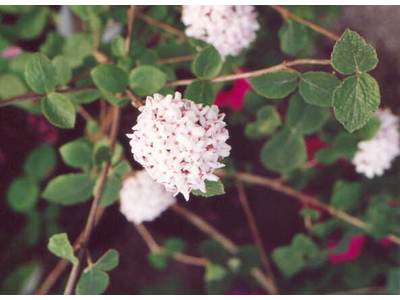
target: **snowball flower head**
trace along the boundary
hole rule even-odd
[[[214,46],[219,52],[224,60],[227,55],[235,56],[239,55],[242,49],[249,47],[256,37],[256,32],[260,27],[257,21],[257,14],[253,6],[249,5],[184,5],[182,12],[182,21],[187,27],[185,31],[186,35],[206,42]]]
[[[133,222],[136,224],[140,224],[145,221],[151,221],[161,215],[169,206],[174,204],[176,200],[171,193],[166,191],[164,187],[160,184],[155,182],[148,174],[145,170],[143,170],[136,173],[135,175],[124,180],[122,188],[120,192],[120,210],[122,214],[124,214],[128,221]]]
[[[376,112],[376,116],[380,121],[380,127],[375,137],[371,140],[363,141],[358,144],[358,151],[352,161],[356,167],[356,171],[363,174],[369,178],[372,178],[376,176],[382,176],[385,170],[389,169],[393,161],[400,153],[400,142],[399,123],[399,119],[397,116],[393,115],[390,109],[381,109]]]
[[[217,161],[229,155],[231,147],[225,143],[229,136],[224,120],[225,114],[220,114],[217,106],[205,106],[186,99],[181,99],[181,94],[177,92],[175,96],[171,95],[164,96],[157,94],[152,97],[147,97],[145,106],[138,108],[141,112],[133,129],[134,133],[126,135],[131,139],[130,144],[134,159],[140,163],[154,180],[164,185],[167,191],[173,192],[175,197],[180,191],[188,201],[191,190],[199,190],[206,193],[205,180],[217,181],[218,177],[213,174],[213,170],[225,166]]]

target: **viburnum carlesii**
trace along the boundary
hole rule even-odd
[[[369,178],[382,175],[384,171],[390,168],[393,160],[400,154],[400,143],[399,122],[399,118],[393,114],[390,109],[379,109],[375,115],[380,121],[380,126],[376,135],[372,140],[362,141],[358,144],[358,151],[352,161],[356,167],[356,171],[363,174]]]
[[[256,32],[260,27],[257,21],[257,14],[253,6],[249,5],[184,5],[182,12],[182,21],[187,27],[185,31],[186,35],[206,42],[214,46],[219,52],[224,60],[227,55],[235,56],[239,55],[242,49],[247,48],[256,39]]]
[[[124,214],[128,221],[139,224],[145,221],[151,221],[161,215],[169,206],[174,204],[176,201],[171,192],[166,191],[163,186],[152,179],[145,170],[143,170],[124,180],[120,194],[120,210],[122,214]]]
[[[187,99],[182,99],[180,93],[176,91],[175,96],[171,95],[163,96],[155,93],[153,97],[147,97],[145,106],[138,108],[141,112],[133,129],[134,133],[126,135],[131,139],[130,144],[134,159],[140,163],[149,173],[152,178],[165,186],[166,190],[172,192],[177,195],[180,191],[188,201],[191,190],[199,190],[206,193],[205,180],[212,181],[217,181],[218,177],[213,174],[215,169],[225,166],[217,161],[229,155],[231,147],[225,143],[229,136],[224,119],[225,114],[220,114],[217,106],[204,106]]]

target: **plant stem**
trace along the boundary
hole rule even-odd
[[[256,244],[259,249],[261,255],[262,261],[265,267],[267,278],[268,276],[274,285],[276,295],[278,292],[279,294],[275,278],[271,264],[263,244],[257,225],[256,221],[249,204],[246,193],[245,194],[245,189],[241,181],[235,178],[235,183],[237,190],[240,202],[245,213],[247,221],[249,225],[251,233]]]
[[[133,26],[135,15],[135,5],[130,5],[130,7],[128,11],[127,19],[128,19],[127,23],[128,27],[127,34],[125,41],[125,56],[128,56],[130,51],[131,45],[131,38],[132,36]]]
[[[41,98],[46,96],[46,94],[39,94],[32,92],[30,92],[25,94],[0,101],[0,107],[1,107],[25,101],[32,100],[36,100],[41,99]],[[87,86],[85,87],[76,87],[65,90],[60,90],[56,92],[62,94],[63,94],[67,93],[85,91],[92,91],[97,90],[97,88],[93,86]]]
[[[321,202],[317,199],[311,196],[302,193],[288,186],[284,185],[281,181],[251,174],[242,172],[238,172],[235,176],[240,180],[246,182],[260,185],[268,187],[274,190],[297,199],[301,201],[306,204],[313,205],[327,212],[334,217],[341,219],[361,229],[366,230],[367,228],[367,223],[357,218],[350,215],[345,212],[335,208],[332,206]],[[388,234],[387,238],[396,244],[400,245],[400,237],[392,234]],[[218,173],[222,176],[222,171]]]
[[[108,161],[103,168],[100,176],[100,180],[99,187],[94,198],[86,224],[84,233],[83,238],[82,247],[78,251],[78,263],[73,265],[73,267],[68,279],[68,281],[63,295],[70,295],[72,292],[76,281],[79,274],[80,263],[83,257],[95,224],[96,215],[100,200],[106,184],[108,171],[111,165],[111,161]],[[115,148],[117,132],[119,124],[120,108],[114,105],[114,117],[111,129],[110,138],[111,158]]]
[[[186,56],[176,57],[170,58],[166,58],[158,60],[157,63],[163,64],[167,64],[181,62],[190,61],[194,59],[195,57],[195,55],[188,55]]]
[[[166,250],[159,246],[146,227],[142,224],[134,224],[134,225],[152,253],[161,253],[166,252],[164,251]],[[177,253],[172,256],[175,260],[189,265],[200,266],[204,267],[208,265],[208,263],[207,259],[200,257],[196,257],[182,253]]]
[[[279,12],[284,19],[288,19],[289,18],[294,20],[308,27],[317,32],[326,36],[331,39],[337,41],[340,37],[332,32],[325,29],[296,15],[292,13],[287,9],[277,5],[271,5],[269,6]]]
[[[229,252],[234,253],[236,252],[238,247],[230,240],[211,225],[209,224],[199,216],[193,213],[181,206],[177,204],[170,207],[173,211],[182,216],[190,222],[195,226],[201,231],[213,238],[222,244]],[[272,281],[267,279],[264,275],[259,268],[254,268],[251,273],[253,277],[257,280],[266,291],[271,294],[278,294]]]
[[[149,24],[152,25],[156,26],[163,29],[165,31],[175,35],[181,40],[185,40],[186,38],[183,32],[165,23],[159,21],[145,14],[141,13],[139,13],[138,16],[143,20]]]
[[[211,80],[211,82],[215,82],[232,81],[232,80],[250,78],[256,76],[266,73],[273,72],[280,70],[284,70],[291,66],[312,64],[315,65],[330,65],[331,61],[327,59],[299,59],[287,62],[285,61],[277,65],[262,69],[259,70],[242,73],[226,75],[217,77]],[[182,79],[184,80],[179,80],[168,82],[167,85],[171,86],[175,86],[188,85],[197,79]]]

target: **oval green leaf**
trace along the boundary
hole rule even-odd
[[[146,66],[140,66],[132,70],[129,76],[129,84],[131,89],[140,97],[141,97],[153,94],[157,92],[165,85],[166,81],[166,75],[156,67],[150,66],[144,65]]]
[[[116,66],[109,64],[103,64],[98,66],[91,71],[91,76],[96,86],[101,89],[113,94],[118,93],[124,92],[128,84],[128,76],[126,72],[120,68]]]
[[[194,74],[199,78],[210,79],[217,76],[220,72],[223,66],[221,56],[217,50],[213,46],[209,46],[202,49],[200,53],[196,56],[192,64],[192,69]]]
[[[184,93],[184,97],[187,99],[194,101],[196,103],[208,105],[212,105],[213,104],[215,100],[216,94],[213,88],[212,83],[208,80],[196,80],[190,84],[186,89]]]
[[[325,107],[331,107],[333,104],[333,93],[336,88],[341,84],[340,80],[335,76],[331,74],[323,72],[308,72],[301,75],[301,78],[299,86],[299,91],[305,102],[315,105]]]
[[[279,99],[285,97],[295,90],[297,86],[297,82],[299,74],[297,72],[281,71],[266,73],[250,79],[250,83],[257,93],[267,98],[274,99]]]
[[[42,94],[47,93],[53,91],[56,84],[56,79],[57,74],[56,69],[52,64],[50,60],[44,55],[40,53],[36,53],[30,57],[25,69],[25,79],[31,89],[37,93]]]
[[[56,126],[63,128],[73,128],[75,124],[76,118],[76,114],[75,109],[73,105],[70,100],[61,94],[57,93],[51,93],[46,97],[42,98],[41,103],[42,112],[45,116],[49,122]]]

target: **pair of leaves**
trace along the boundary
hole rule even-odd
[[[333,97],[333,102],[335,115],[339,122],[350,132],[364,127],[377,109],[380,103],[380,98],[379,85],[370,75],[365,73],[375,68],[378,62],[376,52],[372,46],[366,43],[364,39],[355,32],[347,29],[342,36],[336,43],[331,56],[332,66],[340,73],[349,75],[356,74],[343,81],[342,85],[335,90]]]
[[[54,168],[56,164],[56,156],[54,148],[46,143],[35,148],[29,155],[25,161],[23,169],[25,174],[22,176],[15,179],[10,185],[7,192],[7,200],[10,207],[15,211],[26,213],[29,213],[35,206],[39,197],[40,189],[38,183],[47,177]]]
[[[92,265],[87,267],[82,273],[76,287],[75,292],[78,295],[99,295],[103,293],[107,288],[110,281],[109,276],[106,272],[114,269],[118,265],[119,261],[119,254],[116,250],[112,249],[106,252],[97,262]]]
[[[280,247],[274,250],[272,254],[272,258],[283,274],[287,277],[291,277],[298,273],[302,270],[314,260],[317,259],[323,261],[325,257],[323,253],[321,253],[316,244],[308,237],[303,234],[298,234],[292,239],[292,243],[288,246]]]
[[[165,243],[163,247],[165,251],[155,253],[153,252],[148,255],[148,260],[151,265],[157,270],[162,270],[166,268],[168,266],[169,258],[174,255],[178,253],[180,253],[184,251],[186,247],[186,243],[181,239],[177,238],[168,238]]]

